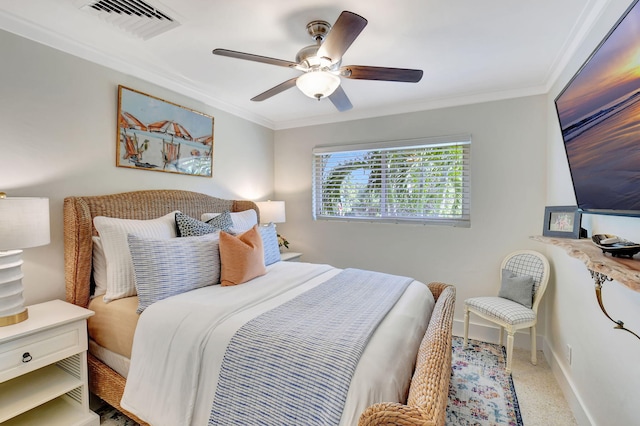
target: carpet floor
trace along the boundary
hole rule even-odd
[[[504,369],[506,358],[504,348],[494,344],[471,340],[467,349],[462,349],[462,338],[453,336],[452,376],[449,393],[449,402],[447,410],[447,425],[463,426],[496,425],[523,426],[520,410],[511,375],[505,374]],[[102,426],[136,426],[138,425],[105,403],[95,410],[100,416]]]

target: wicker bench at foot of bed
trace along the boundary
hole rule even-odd
[[[359,420],[359,426],[387,425],[402,426],[440,426],[445,424],[447,402],[451,371],[452,345],[452,327],[455,302],[455,287],[441,283],[432,283],[428,286],[437,300],[426,332],[420,347],[406,405],[397,403],[380,403],[372,405],[364,411]]]

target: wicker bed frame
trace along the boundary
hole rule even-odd
[[[101,196],[67,197],[64,201],[64,243],[66,298],[68,302],[84,307],[89,303],[91,291],[92,236],[97,234],[92,222],[95,216],[105,216],[132,219],[152,219],[177,210],[198,219],[202,213],[228,210],[235,212],[254,209],[259,213],[256,204],[250,201],[225,200],[198,193],[178,190],[148,190]],[[440,283],[430,283],[429,287],[436,299],[436,305],[426,333],[421,344],[408,397],[407,404],[391,403],[376,404],[368,408],[360,417],[360,425],[444,425],[451,366],[451,347],[453,314],[455,298],[455,287]],[[90,391],[137,422],[147,424],[120,407],[120,401],[127,380],[89,353],[88,360]]]

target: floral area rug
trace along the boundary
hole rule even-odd
[[[463,349],[463,338],[454,336],[453,340],[452,361],[452,373],[449,391],[449,401],[447,409],[447,425],[473,426],[490,426],[499,425],[522,426],[523,424],[511,374],[506,374],[504,369],[506,364],[506,352],[504,347],[492,344],[470,339],[467,349]]]
[[[95,411],[100,417],[100,426],[139,426],[137,422],[135,422],[124,415],[114,408],[105,403],[104,403]]]

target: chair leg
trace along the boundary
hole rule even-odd
[[[531,340],[531,362],[533,365],[537,365],[537,361],[536,334],[536,327],[535,325],[530,328]]]
[[[499,329],[500,334],[499,335],[499,346],[503,346],[503,342],[504,328],[501,326]]]
[[[512,367],[512,357],[514,341],[514,336],[515,330],[508,328],[507,330],[508,334],[507,339],[507,360],[506,369],[505,369],[507,374],[511,373]]]
[[[463,348],[466,348],[468,345],[468,339],[469,319],[469,311],[468,307],[465,307],[464,320],[464,335]]]

